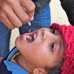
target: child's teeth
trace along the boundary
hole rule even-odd
[[[26,36],[24,34],[23,39],[26,40]]]
[[[31,37],[26,35],[23,36],[23,37],[25,41],[28,37],[28,39],[31,39]]]
[[[34,34],[34,40],[36,38],[36,34]]]

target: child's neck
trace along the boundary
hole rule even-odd
[[[31,64],[27,61],[26,61],[22,55],[20,55],[15,58],[16,63],[20,65],[21,67],[25,69],[31,74],[32,73],[34,68],[35,68],[35,66]]]

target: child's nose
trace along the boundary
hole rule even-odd
[[[43,40],[47,40],[48,38],[48,29],[44,28],[43,29],[42,28],[40,32],[41,32],[42,41]]]

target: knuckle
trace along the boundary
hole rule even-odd
[[[8,3],[11,3],[13,1],[11,0],[7,0]]]
[[[6,21],[6,25],[5,23],[6,27],[8,27],[10,29],[14,29],[15,27],[11,24],[12,23],[8,21],[7,23]]]
[[[29,20],[30,19],[28,15],[24,15],[26,16],[21,17],[21,19],[23,23],[27,23]]]
[[[2,8],[2,9],[4,12],[5,14],[7,10],[8,12],[9,8],[7,4],[4,4]]]
[[[0,12],[0,20],[2,20],[4,16],[4,13],[2,12]]]
[[[15,28],[19,28],[23,25],[18,25],[20,24],[16,25],[15,24]]]
[[[31,8],[30,6],[30,12],[34,11],[35,9],[35,4],[32,4]]]
[[[5,3],[7,2],[4,0],[0,0],[0,6],[3,6],[4,2]]]
[[[13,1],[15,0],[7,0],[8,3],[11,4],[15,2],[17,0]]]
[[[21,27],[22,25],[22,23],[18,23],[20,22],[16,23],[13,25],[17,28]]]
[[[0,17],[3,15],[1,10],[0,13]]]
[[[24,18],[24,21],[28,21],[29,19],[28,15],[27,14]]]

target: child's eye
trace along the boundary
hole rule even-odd
[[[53,44],[52,42],[51,47],[52,52],[53,52],[54,46],[54,42]]]
[[[50,48],[51,52],[54,52],[54,44],[53,42],[50,46],[49,44],[49,50]]]
[[[51,46],[51,48],[54,48],[54,42]]]
[[[51,32],[54,33],[55,33],[55,29],[51,29]]]
[[[51,29],[51,32],[54,34],[58,34],[58,31],[54,29]]]

